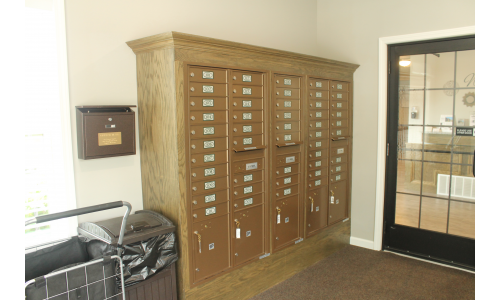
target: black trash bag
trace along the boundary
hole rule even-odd
[[[126,245],[129,247],[135,249],[133,250],[125,248],[125,251],[122,257],[124,266],[123,270],[125,285],[127,287],[136,284],[149,278],[178,260],[178,255],[176,247],[175,237],[175,233],[169,233],[151,238],[145,241]]]

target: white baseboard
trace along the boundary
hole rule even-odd
[[[350,240],[350,244],[356,246],[366,248],[372,250],[374,249],[374,242],[369,240],[353,237],[351,235]]]

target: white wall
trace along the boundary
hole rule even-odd
[[[70,99],[72,110],[72,132],[76,133],[74,105],[98,105],[137,104],[136,73],[135,54],[124,42],[168,31],[176,31],[313,55],[317,55],[316,50],[316,0],[259,0],[245,1],[223,0],[212,1],[200,0],[105,0],[95,0],[77,1],[65,1],[66,12]],[[134,210],[142,209],[142,196],[139,152],[134,156],[128,156],[84,161],[77,158],[76,145],[76,134],[73,138],[77,206],[81,207],[119,200],[128,201],[132,204]],[[122,215],[123,210],[115,210],[80,217],[79,221],[99,220]]]
[[[475,24],[475,11],[474,0],[385,0],[381,1],[359,0],[317,0],[317,19],[318,55],[322,57],[336,59],[361,65],[354,74],[354,109],[353,148],[352,221],[351,235],[356,238],[370,241],[374,239],[374,228],[377,140],[378,76],[378,38],[383,37],[471,26]]]

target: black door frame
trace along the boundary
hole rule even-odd
[[[392,176],[391,170],[397,170],[397,142],[398,116],[399,56],[453,51],[470,50],[475,49],[475,39],[474,35],[426,41],[388,45],[388,76],[387,129],[386,138],[389,145],[388,151],[389,155],[386,159],[383,233],[382,244],[382,250],[391,251],[471,270],[475,270],[475,239],[460,237],[447,234],[395,224],[395,204],[397,179]]]

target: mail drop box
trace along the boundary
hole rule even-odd
[[[135,132],[135,112],[130,108],[136,105],[130,105],[126,106],[76,106],[77,136],[78,159],[91,159],[117,156],[132,155],[136,155]]]

